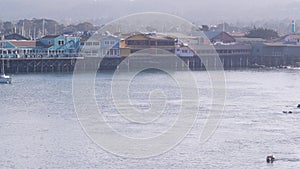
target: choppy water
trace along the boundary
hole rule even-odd
[[[204,144],[199,144],[199,136],[202,123],[206,116],[205,114],[200,114],[195,127],[182,143],[170,151],[157,157],[142,159],[131,159],[118,157],[103,150],[90,140],[84,132],[81,127],[74,109],[72,97],[72,74],[58,75],[54,74],[22,75],[13,75],[13,85],[0,85],[0,168],[250,168],[269,168],[288,169],[300,167],[300,114],[293,114],[287,115],[281,112],[288,106],[296,106],[300,101],[299,93],[300,85],[300,71],[292,70],[252,71],[226,71],[227,96],[224,115],[219,127],[209,141]],[[110,97],[110,91],[111,73],[102,73],[97,75],[96,86],[97,101],[113,127],[131,137],[156,136],[161,131],[167,130],[170,124],[175,120],[177,107],[172,105],[176,105],[180,93],[172,84],[172,79],[161,73],[153,72],[140,75],[132,82],[130,98],[136,107],[147,110],[149,106],[149,96],[144,92],[158,88],[164,90],[171,103],[167,106],[166,113],[162,115],[162,120],[154,124],[142,128],[137,124],[128,123],[120,118],[113,108],[113,103]],[[206,72],[194,72],[202,99],[201,109],[206,110],[210,109],[211,95],[211,89]],[[266,164],[265,157],[270,154],[274,154],[279,160],[272,164]],[[179,72],[184,76],[185,72]]]

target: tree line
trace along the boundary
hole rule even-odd
[[[92,24],[88,22],[83,22],[83,23],[67,25],[61,24],[54,20],[48,19],[35,19],[27,20],[29,19],[24,19],[16,22],[4,21],[0,21],[0,34],[3,35],[7,35],[15,33],[22,35],[30,39],[32,39],[40,37],[44,35],[50,34],[51,35],[57,35],[67,33],[84,32],[91,31],[95,31],[99,29],[99,27],[95,26]]]

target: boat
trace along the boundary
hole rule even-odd
[[[6,83],[11,84],[12,82],[12,78],[10,76],[6,75],[3,73],[1,73],[0,76],[0,83]]]
[[[3,73],[0,73],[0,83],[4,83],[11,84],[12,82],[12,78],[10,76],[6,75],[5,76],[4,69],[4,60],[2,60],[2,65],[1,72]]]

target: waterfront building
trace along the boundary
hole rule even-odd
[[[284,43],[289,44],[300,45],[300,34],[298,33],[293,33],[295,34],[290,34],[283,37],[280,41]]]
[[[100,40],[96,39],[97,40],[93,39],[81,39],[80,42],[80,53],[84,55],[84,56],[88,56],[97,57],[100,55]]]
[[[146,49],[155,48],[160,49],[171,52],[171,53],[175,53],[175,38],[163,35],[159,35],[155,33],[140,33],[138,34],[132,35],[125,39],[125,46],[126,48],[130,48],[130,53],[134,53],[141,50]]]
[[[35,40],[29,40],[22,36],[17,34],[14,34],[1,38],[0,45],[0,53],[2,57],[9,58],[25,58],[48,57],[76,57],[80,51],[79,44],[79,37],[70,36],[62,35],[48,35],[39,39]]]
[[[0,54],[2,58],[20,58],[25,57],[23,58],[31,57],[35,52],[36,45],[36,41],[34,40],[8,40],[11,39],[15,39],[10,37],[9,36],[6,40],[5,37],[2,37],[0,43]]]
[[[100,56],[103,57],[119,57],[121,56],[120,51],[120,39],[116,36],[112,35],[108,35],[100,40]]]
[[[195,56],[195,52],[186,44],[182,43],[178,43],[176,46],[176,49],[175,54],[180,57],[193,57]]]
[[[232,43],[236,42],[235,38],[228,34],[228,33],[221,31],[206,31],[204,32],[203,32],[210,41],[212,44],[219,43]]]
[[[277,42],[273,43],[253,43],[252,46],[252,55],[254,63],[256,63],[260,65],[271,66],[277,66],[292,65],[299,66],[300,60],[300,46],[296,44],[289,44],[282,42]]]
[[[200,41],[200,44],[206,44],[204,45],[215,44],[219,44],[223,43],[226,44],[231,43],[235,43],[236,41],[234,37],[230,35],[226,32],[222,31],[204,31],[202,32],[196,31],[191,33],[191,36],[198,37]]]
[[[47,35],[39,39],[37,39],[37,45],[36,49],[38,54],[43,57],[74,57],[78,55],[80,48],[80,39],[81,38],[68,35]]]

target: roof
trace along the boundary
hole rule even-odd
[[[229,34],[229,35],[234,37],[237,38],[241,38],[245,37],[245,33],[241,32],[231,32],[227,34]]]
[[[117,40],[121,39],[117,36],[113,35],[109,35],[102,37],[101,40],[113,39]]]
[[[261,38],[252,38],[242,37],[238,37],[240,38],[235,38],[237,42],[264,42],[267,41]]]
[[[39,41],[37,41],[36,44],[37,47],[48,48],[52,47],[52,45],[46,45]]]
[[[119,42],[115,44],[112,48],[112,49],[119,48],[120,47],[120,43]]]
[[[299,33],[295,33],[293,34],[288,34],[281,37],[276,40],[275,42],[284,42],[286,39],[287,38],[289,37],[295,39],[299,39],[300,37],[299,38],[300,34]]]
[[[51,39],[59,37],[61,35],[47,35],[43,37],[41,38],[43,39]]]
[[[159,40],[172,40],[173,38],[165,36],[161,36],[151,35],[146,36],[150,38],[150,39]]]
[[[19,34],[13,33],[15,34],[12,34],[5,36],[5,40],[29,40],[29,39]]]
[[[31,48],[36,47],[36,41],[32,40],[10,40],[9,42],[13,45],[17,47],[29,47]]]
[[[207,36],[207,38],[211,40],[212,39],[221,34],[222,33],[224,32],[221,31],[204,31],[206,32],[202,32]]]
[[[263,44],[269,47],[283,47],[292,46],[295,47],[300,45],[293,44],[289,44],[278,42],[274,43],[265,43]]]
[[[284,38],[288,38],[288,37],[296,39],[300,39],[300,34],[292,34],[288,35]]]
[[[214,45],[214,48],[217,50],[227,49],[230,50],[244,50],[242,49],[251,50],[252,48],[253,47],[249,44],[233,44],[229,45]]]
[[[155,33],[138,33],[140,34],[136,34],[128,37],[127,39],[137,36],[142,36],[148,39],[159,40],[174,40],[174,38],[164,35],[160,35],[159,33],[159,35]]]

